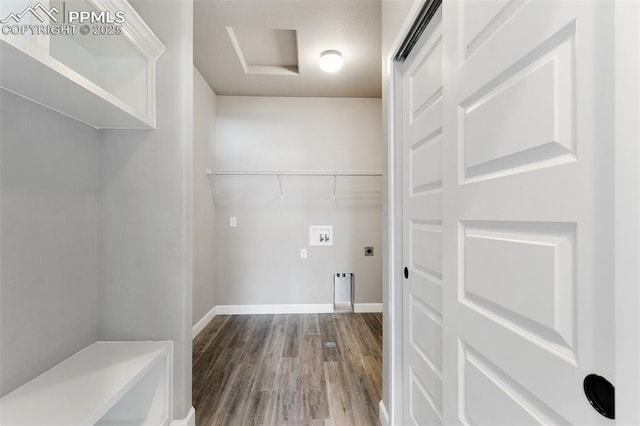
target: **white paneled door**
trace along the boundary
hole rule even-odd
[[[603,378],[615,383],[613,175],[613,1],[463,0],[445,1],[402,66],[403,210],[403,255],[406,278],[403,285],[403,423],[420,425],[445,424],[511,425],[607,425],[615,422],[605,416],[613,398]]]
[[[441,13],[438,11],[403,67],[403,109],[402,114],[403,144],[403,255],[405,280],[403,290],[403,408],[405,423],[424,425],[442,424],[443,385],[442,244],[442,38]]]

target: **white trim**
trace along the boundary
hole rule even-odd
[[[277,304],[255,305],[216,305],[216,315],[254,314],[290,314],[313,313],[333,313],[333,304],[329,303],[330,304]]]
[[[379,403],[379,420],[381,424],[381,426],[388,426],[390,425],[389,420],[389,415],[387,410],[382,400]]]
[[[195,411],[194,407],[191,407],[187,415],[184,419],[175,420],[171,421],[170,426],[195,426]]]
[[[402,346],[403,342],[402,331],[403,312],[402,301],[402,246],[402,165],[401,118],[395,114],[396,102],[402,80],[400,70],[393,58],[417,17],[424,0],[412,0],[412,4],[403,23],[397,31],[394,41],[384,57],[384,68],[388,82],[383,93],[383,103],[387,106],[385,115],[387,146],[387,161],[388,227],[387,231],[388,245],[387,249],[388,261],[388,283],[386,296],[387,304],[384,308],[383,322],[388,321],[388,335],[384,339],[384,344],[388,349],[388,376],[386,381],[389,385],[387,403],[390,411],[389,424],[399,425],[403,424],[402,399],[403,386],[402,377],[403,366],[402,361],[403,355]]]
[[[231,27],[226,27],[226,30],[229,36],[231,43],[240,62],[242,67],[245,74],[248,74],[248,67],[238,40],[237,39],[234,29]]]
[[[192,339],[194,339],[209,323],[217,314],[217,306],[214,306],[211,310],[204,315],[194,326],[193,324],[192,333]]]
[[[110,11],[114,16],[117,11],[125,11],[125,21],[121,24],[124,30],[124,34],[135,47],[148,59],[155,61],[164,51],[166,47],[158,38],[128,1],[101,0],[87,0],[98,10]]]
[[[382,313],[383,309],[383,304],[381,303],[355,303],[354,306],[354,312],[359,313]]]
[[[205,170],[207,175],[222,176],[331,176],[368,177],[382,176],[383,172],[380,170],[298,170],[276,170],[222,169],[213,169],[209,168]]]
[[[615,160],[614,191],[615,283],[615,349],[616,423],[621,424],[640,424],[640,408],[637,402],[640,395],[640,315],[638,311],[640,304],[640,200],[640,149],[637,142],[640,137],[640,124],[637,119],[640,101],[640,4],[636,1],[621,1],[614,4],[614,25],[615,43],[614,47],[615,117]]]
[[[389,217],[389,270],[388,305],[382,319],[388,318],[390,331],[388,341],[389,364],[388,368],[389,398],[387,402],[390,418],[390,424],[403,425],[403,406],[402,402],[403,392],[403,287],[402,276],[403,262],[402,185],[403,181],[402,170],[402,143],[401,134],[402,126],[401,117],[394,112],[401,91],[402,79],[399,65],[392,62],[389,79],[388,120],[388,153],[389,181],[388,185],[389,201],[388,213]],[[395,46],[390,53],[391,57],[399,46]],[[402,32],[408,31],[411,21]]]

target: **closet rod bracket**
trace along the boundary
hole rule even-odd
[[[283,189],[282,188],[282,183],[281,176],[279,173],[277,176],[279,184],[280,192],[280,199],[284,199]]]
[[[336,198],[336,194],[337,178],[337,172],[334,176],[333,191],[333,200],[337,199]]]

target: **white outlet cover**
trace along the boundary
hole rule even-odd
[[[232,217],[234,216],[230,217],[230,227],[237,227],[237,217]]]
[[[300,258],[303,259],[307,259],[307,249],[303,249],[305,248],[301,249],[300,250]]]

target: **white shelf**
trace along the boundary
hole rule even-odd
[[[0,399],[1,424],[14,425],[82,425],[107,424],[166,424],[171,418],[171,364],[172,342],[96,342]]]
[[[216,169],[206,168],[206,176],[277,176],[280,192],[280,198],[284,200],[284,195],[282,181],[282,176],[318,176],[322,177],[327,176],[334,178],[333,185],[333,199],[336,199],[337,177],[378,177],[383,176],[382,170],[292,170],[266,170]]]
[[[74,35],[31,36],[27,35],[0,35],[0,87],[97,128],[109,128],[144,129],[155,128],[156,120],[155,91],[155,63],[165,47],[126,0],[68,0],[63,8],[61,0],[44,0],[39,3],[57,10],[77,9],[113,12],[124,11],[127,20],[120,25],[121,34],[117,35],[81,35],[78,24]],[[24,2],[14,1],[0,5],[0,15],[4,17],[10,12],[17,13]],[[46,25],[37,21],[33,24]]]
[[[46,57],[37,58],[11,45],[4,40],[0,40],[0,87],[42,105],[97,128],[152,128],[151,123],[141,119],[130,107],[102,88],[53,59]]]

